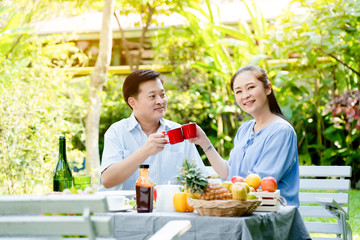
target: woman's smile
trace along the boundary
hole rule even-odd
[[[245,106],[248,106],[255,102],[255,100],[249,100],[245,102],[243,102],[244,107]]]

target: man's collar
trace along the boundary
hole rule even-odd
[[[140,129],[141,127],[139,123],[136,118],[135,119],[134,113],[132,113],[129,119],[128,130],[129,131],[133,130],[135,127],[139,125]],[[167,131],[171,129],[169,125],[167,124],[167,120],[166,122],[163,118],[161,119],[160,120],[160,126],[159,128],[160,132],[165,130]]]
[[[161,120],[160,118],[160,127],[161,131],[165,131],[163,130],[167,131],[172,129],[171,128],[167,123],[167,121],[162,118]]]

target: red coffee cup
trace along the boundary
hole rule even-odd
[[[188,123],[190,124],[186,124],[181,126],[183,133],[183,135],[185,139],[189,139],[197,137],[196,124],[194,123]]]
[[[177,128],[174,129],[170,130],[169,130],[164,133],[166,135],[168,135],[169,140],[170,144],[174,144],[179,143],[184,141],[183,135],[182,132],[181,127]]]

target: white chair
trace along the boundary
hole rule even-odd
[[[173,220],[171,221],[170,221],[154,234],[149,240],[175,240],[186,232],[191,228],[191,222],[188,220]]]
[[[322,233],[330,236],[331,237],[313,237],[312,239],[322,240],[329,239],[345,240],[352,239],[352,235],[351,228],[347,221],[349,218],[348,211],[348,207],[344,206],[349,204],[349,197],[348,192],[350,189],[350,180],[345,178],[351,176],[351,166],[300,166],[300,205],[299,210],[304,220],[306,227],[310,233]],[[337,219],[333,222],[307,221],[307,217]]]
[[[208,181],[211,182],[215,183],[219,183],[221,184],[222,182],[219,176],[213,168],[212,166],[207,166],[205,167],[207,172],[204,174],[207,175]]]
[[[63,236],[67,236],[73,239],[86,240],[98,240],[102,239],[111,240],[113,235],[113,217],[98,214],[94,217],[93,213],[105,213],[109,212],[108,201],[105,195],[57,195],[41,196],[13,195],[11,196],[0,196],[0,239],[63,239]],[[150,240],[175,240],[191,228],[191,222],[187,220],[170,221],[154,234]]]
[[[74,239],[99,239],[113,235],[113,218],[110,216],[93,216],[92,213],[104,213],[108,212],[108,204],[105,196],[87,195],[60,195],[38,196],[15,195],[13,196],[0,196],[0,238],[10,239],[27,239],[31,238],[36,239],[59,239],[63,236],[70,236]]]

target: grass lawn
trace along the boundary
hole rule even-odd
[[[356,240],[360,240],[360,190],[351,190],[350,193],[350,207],[349,205],[350,213],[350,224],[352,229],[353,235],[353,239]]]

